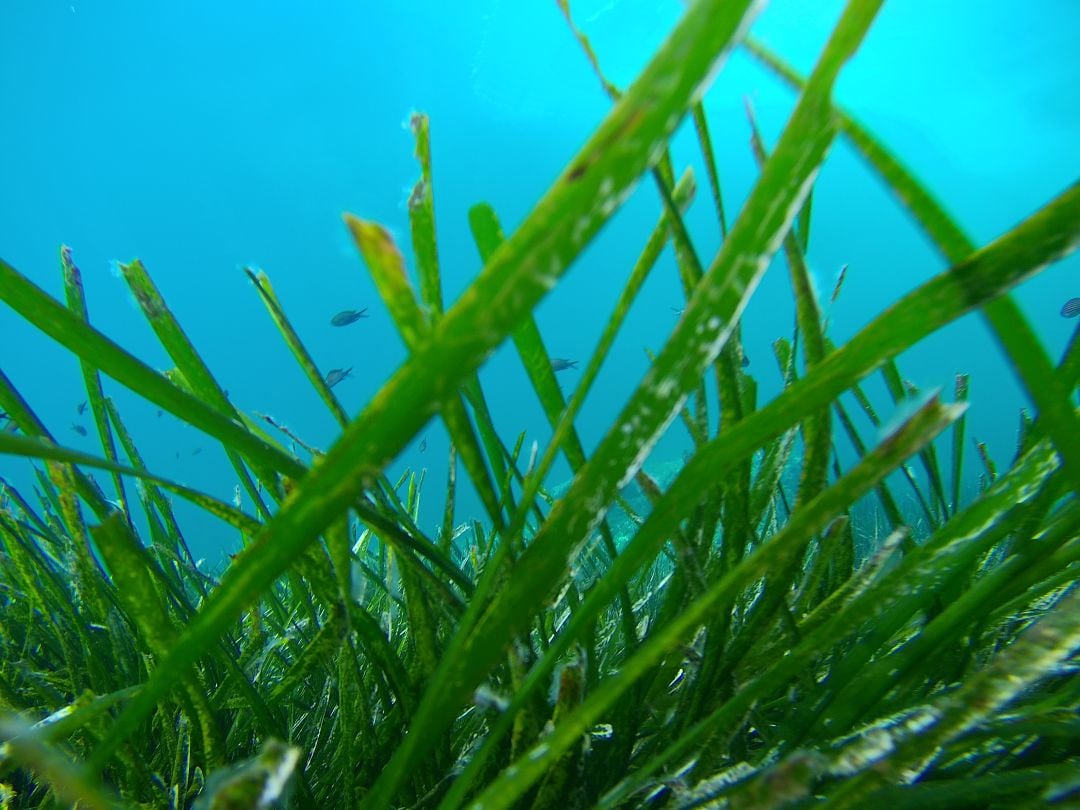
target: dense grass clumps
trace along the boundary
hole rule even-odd
[[[1008,294],[1019,283],[1072,250],[1080,238],[1080,188],[1073,186],[987,246],[975,247],[933,198],[865,129],[831,104],[831,88],[881,3],[852,0],[809,78],[799,77],[760,45],[739,40],[757,5],[745,0],[700,0],[624,95],[601,76],[614,108],[519,229],[505,238],[491,206],[474,207],[469,223],[485,268],[453,307],[442,302],[426,116],[412,117],[421,176],[408,203],[417,286],[387,230],[350,215],[345,220],[410,355],[357,417],[347,415],[262,272],[248,275],[305,375],[343,429],[325,453],[268,419],[237,411],[137,260],[123,274],[175,368],[158,374],[89,325],[78,267],[61,249],[67,301],[57,302],[0,261],[0,299],[79,358],[102,455],[64,449],[0,370],[1,452],[36,459],[33,493],[0,484],[0,805],[105,807],[690,807],[1051,805],[1075,800],[1080,689],[1075,657],[1080,641],[1080,421],[1077,411],[1080,341],[1055,366]],[[845,345],[832,344],[806,268],[812,182],[836,136],[847,136],[952,266],[889,307]],[[532,312],[643,174],[665,203],[577,385],[566,400]],[[959,375],[952,403],[906,384],[895,358],[925,336],[980,307],[1034,403],[1011,464],[996,467],[966,437],[967,377]],[[708,72],[742,44],[801,93],[776,145],[752,142],[761,173],[738,217],[728,224],[700,92]],[[641,287],[666,245],[673,244],[686,303],[672,334],[596,449],[585,452],[574,423]],[[224,502],[148,469],[101,381],[103,374],[220,442],[237,477],[237,502]],[[740,346],[739,320],[760,276],[781,249],[792,278],[798,327],[773,345],[785,387],[763,403]],[[488,353],[511,338],[554,435],[533,450],[496,430],[477,371]],[[387,479],[386,466],[436,415],[452,439],[443,520],[433,530],[418,525],[421,475]],[[700,139],[721,246],[714,257],[700,257],[682,218],[696,191],[692,172],[677,181],[665,144],[688,113]],[[243,547],[220,577],[194,560],[172,508],[175,496],[189,500],[243,537]],[[907,416],[874,441],[858,424],[882,425],[863,384],[877,373]],[[645,458],[673,420],[694,449],[678,462]],[[463,471],[479,494],[482,514],[459,516],[456,477]],[[574,472],[565,487],[543,486],[560,456]]]

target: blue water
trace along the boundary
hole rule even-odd
[[[83,273],[93,323],[155,368],[171,367],[113,269],[115,262],[141,257],[196,346],[241,409],[269,413],[313,444],[328,447],[338,430],[295,366],[241,269],[245,264],[263,268],[322,369],[354,366],[354,375],[334,389],[350,412],[358,412],[406,355],[340,220],[343,210],[388,225],[408,253],[405,195],[418,174],[405,121],[414,108],[430,114],[440,257],[449,303],[480,270],[465,216],[472,203],[490,201],[509,230],[524,217],[610,107],[553,1],[485,0],[378,3],[257,1],[148,3],[138,0],[4,0],[0,19],[0,255],[54,295],[63,296],[56,251],[67,243]],[[892,0],[840,82],[837,99],[905,159],[980,245],[996,237],[1080,177],[1080,56],[1075,46],[1080,7],[1076,1]],[[849,274],[830,323],[838,342],[853,335],[893,299],[943,269],[942,261],[844,143],[836,145],[816,187],[809,261],[824,297],[844,263]],[[586,360],[659,208],[654,189],[645,182],[536,313],[548,347],[554,356]],[[968,316],[900,358],[903,375],[923,388],[950,387],[958,370],[973,375],[968,435],[983,439],[1001,463],[1011,457],[1023,396],[978,316]],[[774,142],[791,109],[793,96],[746,56],[736,52],[705,99],[731,218],[755,179],[742,100],[750,97],[769,144]],[[672,256],[667,252],[644,290],[578,423],[586,448],[592,447],[648,367],[644,348],[659,349],[682,302]],[[83,395],[75,359],[0,306],[0,365],[62,442],[94,452],[97,443],[70,430]],[[214,443],[106,381],[151,468],[229,500],[236,480]],[[684,10],[678,0],[599,0],[571,4],[611,80],[625,87]],[[843,5],[835,0],[775,0],[763,12],[752,32],[804,72],[810,68]],[[786,270],[777,262],[745,311],[744,338],[763,401],[780,388],[770,342],[791,333],[792,314]],[[503,348],[481,371],[492,411],[509,442],[521,431],[543,443],[549,431],[511,348]],[[1076,324],[1057,315],[1063,300],[1080,294],[1080,266],[1075,257],[1043,272],[1016,293],[1055,358]],[[429,468],[421,524],[434,529],[445,472],[446,434],[432,424],[423,455],[415,443],[392,465],[391,478],[407,466]],[[672,144],[676,166],[694,165],[703,190],[688,219],[699,253],[709,258],[718,244],[695,140],[685,127]],[[236,540],[207,519],[182,509],[196,554],[216,557]],[[677,458],[689,442],[677,422],[655,451],[658,458]],[[327,323],[337,310],[367,306],[372,317],[342,330]],[[24,486],[30,480],[25,462],[0,457],[0,475]],[[480,515],[476,501],[466,497],[458,517]],[[568,390],[578,371],[561,376]]]

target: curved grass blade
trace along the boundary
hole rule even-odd
[[[114,463],[118,462],[114,440],[104,405],[104,397],[100,376],[96,369],[84,361],[80,361],[80,366],[91,412],[99,435],[106,458]],[[73,261],[71,247],[61,246],[60,256],[68,306],[78,316],[89,324],[89,319],[84,290],[80,271]],[[113,479],[120,510],[126,515],[130,525],[127,495],[122,476],[117,472],[113,472]]]
[[[1073,491],[1080,495],[1080,419],[1070,401],[1070,389],[1056,372],[1055,366],[1031,325],[1011,298],[1005,297],[992,302],[985,307],[984,313],[1028,394],[1038,410],[1038,418],[1042,431],[1052,439],[1062,458],[1063,467],[1071,479]]]
[[[607,80],[602,71],[597,57],[588,38],[584,33],[575,23],[572,17],[569,5],[569,0],[556,0],[574,37],[578,42],[590,64],[593,71],[599,80],[605,92],[613,101],[617,101],[622,95],[621,91],[612,83]]]
[[[198,567],[176,519],[170,502],[153,482],[145,482],[141,493],[145,512],[151,527],[158,523],[154,510],[161,515],[165,525],[167,542],[162,545],[178,556],[183,552],[185,564],[197,571]],[[146,466],[115,405],[109,397],[103,401],[103,407],[127,456],[136,470],[145,471]],[[203,506],[209,513],[221,517],[229,507],[219,501],[195,493],[196,503]],[[206,596],[201,580],[197,580],[199,592]],[[153,505],[147,504],[147,497]],[[129,529],[132,523],[129,517]]]

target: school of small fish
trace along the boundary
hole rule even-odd
[[[1074,297],[1065,302],[1061,309],[1060,313],[1062,317],[1069,318],[1077,317],[1080,313],[1080,297]]]

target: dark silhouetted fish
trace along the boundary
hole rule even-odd
[[[744,369],[750,365],[750,360],[747,354],[744,352],[741,359],[741,365]]]
[[[86,410],[87,406],[87,401],[82,401],[77,407],[77,412],[80,416],[84,414]]]
[[[424,453],[427,446],[426,437],[420,441],[418,449],[420,453]]]
[[[332,388],[346,378],[352,372],[352,367],[345,369],[331,369],[326,376],[325,381],[328,386]]]
[[[330,322],[333,326],[340,327],[351,324],[362,318],[366,318],[367,307],[359,310],[345,310],[338,313],[332,317]]]
[[[1077,317],[1080,313],[1080,298],[1072,298],[1064,303],[1060,313],[1063,317],[1068,318]]]
[[[553,371],[557,372],[569,369],[576,369],[579,361],[562,358],[552,358],[551,361]]]
[[[77,424],[73,424],[71,428],[74,432],[83,437],[86,437],[88,434],[86,428],[82,426]]]

